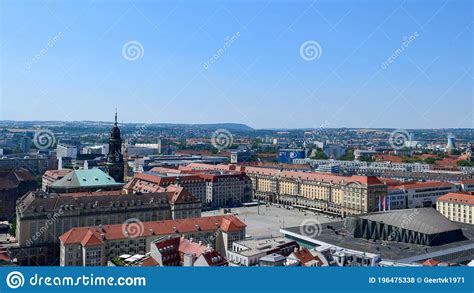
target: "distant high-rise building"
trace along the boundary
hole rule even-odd
[[[21,137],[20,142],[20,149],[22,153],[29,153],[30,151],[32,140],[31,138],[25,135],[26,136]]]
[[[78,150],[76,146],[61,142],[58,142],[56,152],[57,159],[58,158],[66,157],[71,158],[77,158]]]
[[[115,121],[114,126],[111,130],[109,138],[109,149],[107,157],[106,168],[108,174],[117,182],[124,182],[124,162],[122,152],[122,142],[120,130],[118,127],[117,117],[117,113],[115,113]]]
[[[159,139],[158,140],[158,153],[164,155],[168,155],[170,154],[170,150],[168,140],[165,138],[161,138]]]

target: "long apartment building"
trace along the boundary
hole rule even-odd
[[[190,240],[208,244],[222,255],[226,255],[227,250],[231,249],[234,242],[244,240],[246,225],[239,219],[232,215],[215,216],[186,219],[159,221],[112,225],[104,225],[73,228],[60,236],[60,266],[105,266],[109,260],[124,254],[132,255],[137,254],[144,255],[151,251],[151,246],[156,240],[165,239],[169,237],[183,237]]]
[[[438,198],[436,207],[437,211],[443,215],[450,220],[453,221],[470,224],[474,224],[474,193],[449,193]]]
[[[199,217],[201,213],[201,202],[182,187],[171,186],[166,189],[156,193],[138,194],[127,194],[121,191],[109,191],[90,193],[49,194],[42,192],[31,192],[21,197],[17,203],[16,218],[17,222],[16,229],[16,236],[19,246],[11,252],[18,258],[19,265],[42,265],[51,264],[57,255],[59,241],[58,237],[74,227],[101,225],[121,224],[130,219],[138,219],[142,221],[153,221]]]
[[[166,187],[172,184],[178,184],[184,187],[201,201],[203,208],[209,207],[213,208],[238,205],[252,199],[252,184],[250,178],[242,173],[225,173],[204,171],[200,172],[186,173],[176,173],[174,169],[170,169],[173,173],[165,173],[165,168],[159,168],[160,172],[138,173],[124,188],[133,192],[153,192],[159,188]]]
[[[388,195],[384,201],[381,202],[382,210],[405,209],[428,207],[434,206],[439,197],[448,193],[457,191],[458,187],[454,184],[446,182],[411,182],[409,183],[402,183],[399,185],[388,187]]]
[[[299,165],[304,164],[308,164],[315,168],[320,168],[325,165],[334,165],[339,166],[342,173],[349,175],[355,174],[353,175],[373,176],[397,179],[407,181],[417,180],[454,182],[456,181],[473,179],[474,171],[471,167],[459,168],[459,170],[434,170],[432,165],[416,163],[375,162],[353,161],[329,160],[316,160],[306,158],[308,159],[295,159],[292,163]]]
[[[187,168],[198,170],[215,170],[231,172],[243,172],[251,179],[254,198],[268,202],[313,209],[342,216],[371,212],[380,210],[380,204],[387,196],[387,185],[374,176],[344,176],[313,172],[289,171],[269,168],[228,165],[211,165],[194,163],[187,166]]]

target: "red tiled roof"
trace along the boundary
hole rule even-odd
[[[0,170],[0,190],[16,189],[21,182],[26,181],[34,181],[35,179],[33,175],[27,170],[23,168],[20,168],[16,169],[8,169]]]
[[[351,181],[354,181],[362,183],[368,185],[380,185],[384,183],[377,178],[378,177],[372,176],[360,176],[354,175],[350,177]]]
[[[474,196],[473,194],[465,193],[448,193],[438,198],[437,201],[466,204],[470,205],[474,205]]]
[[[297,251],[296,251],[293,253],[295,256],[303,265],[311,261],[319,261],[322,265],[322,262],[320,258],[316,256],[313,256],[310,251],[306,248],[301,248]]]
[[[132,189],[136,191],[145,192],[149,193],[150,192],[158,192],[163,191],[163,187],[172,184],[176,183],[177,179],[177,176],[171,176],[167,177],[156,175],[144,173],[139,173],[133,177],[131,181],[127,183],[124,187],[124,189]],[[179,179],[182,182],[190,181],[195,180],[203,180],[199,176],[191,175],[186,176],[180,176]]]
[[[448,158],[444,158],[441,160],[437,160],[435,163],[435,165],[439,166],[448,167],[457,167],[457,163],[458,159],[457,157],[446,157]]]
[[[181,173],[181,170],[178,169],[178,167],[173,166],[170,166],[166,167],[153,167],[150,171],[150,172],[167,173],[165,172],[174,173]]]
[[[434,158],[438,158],[438,156],[434,154],[422,154],[419,156],[421,159]]]
[[[423,266],[437,266],[440,262],[433,259],[429,259],[422,263]]]
[[[194,232],[197,228],[201,231],[216,231],[219,227],[222,231],[227,232],[236,231],[236,229],[242,229],[247,226],[239,219],[232,215],[223,215],[219,216],[214,216],[173,220],[169,220],[149,222],[143,222],[139,224],[138,235],[133,236],[140,237],[144,237],[152,235],[170,235]],[[87,237],[89,232],[93,233],[97,239],[101,239],[101,233],[106,240],[115,240],[128,238],[123,231],[128,229],[121,224],[115,225],[103,225],[101,231],[98,226],[86,227],[81,227],[73,228],[59,237],[60,241],[65,244],[76,244],[81,243]]]
[[[141,265],[141,266],[146,267],[158,266],[158,264],[154,258],[153,257],[149,257],[145,259],[144,259]]]
[[[175,238],[169,239],[161,241],[155,243],[156,247],[160,250],[160,252],[166,255],[166,261],[162,264],[167,265],[174,265],[179,262],[182,263],[185,254],[194,254],[195,259],[200,258],[198,257],[203,256],[204,260],[211,266],[220,266],[227,265],[227,260],[220,255],[217,251],[202,244],[183,238],[177,237]],[[171,247],[171,249],[167,251],[166,247]]]
[[[202,255],[210,267],[211,266],[227,266],[228,264],[227,260],[223,257],[221,255],[218,251],[214,250],[206,250]]]
[[[0,261],[9,262],[11,261],[11,259],[7,252],[5,251],[1,252],[0,253]]]
[[[188,191],[182,187],[173,185],[171,185],[166,188],[166,190],[168,193],[168,201],[172,203],[183,201],[189,198],[194,198],[194,196]]]
[[[81,245],[85,247],[86,246],[95,246],[103,244],[103,243],[93,232],[89,230],[84,237],[81,242]]]
[[[395,186],[403,184],[403,182],[395,179],[387,178],[379,178],[380,181],[384,183],[388,186],[390,187],[391,186]]]
[[[183,173],[194,173],[192,174],[187,174],[183,176],[161,176],[158,174],[153,174],[141,173],[136,175],[130,182],[125,185],[124,189],[133,189],[134,191],[147,192],[157,192],[162,191],[162,187],[167,186],[171,184],[175,184],[178,180],[182,183],[190,181],[214,181],[218,180],[222,178],[243,178],[246,176],[242,173],[224,174],[211,174],[203,173],[203,171],[191,170]]]
[[[222,220],[221,229],[224,231],[232,231],[230,232],[238,231],[246,227],[246,223],[245,225],[241,220],[234,216],[230,215],[228,216]]]
[[[203,245],[192,241],[187,239],[181,238],[179,242],[179,246],[178,249],[180,253],[185,254],[195,254],[197,258],[198,257],[208,249],[206,245]]]
[[[50,177],[54,179],[59,179],[63,177],[72,171],[71,169],[62,169],[60,170],[48,170],[44,173],[43,177],[44,176]]]
[[[244,172],[250,173],[254,173],[271,176],[277,176],[287,178],[292,178],[306,180],[313,180],[323,182],[346,183],[352,183],[357,182],[362,184],[373,185],[383,185],[383,183],[377,178],[373,176],[349,176],[333,175],[325,173],[315,172],[288,171],[284,170],[282,171],[275,169],[263,168],[247,167]]]
[[[474,179],[465,179],[467,180],[462,180],[456,183],[463,184],[474,184]]]
[[[85,233],[78,233],[74,228],[72,229],[71,229],[66,232],[59,237],[60,241],[64,243],[80,243],[85,236]]]
[[[403,159],[401,157],[393,155],[381,154],[374,154],[373,157],[375,161],[388,161],[394,163],[403,163]]]
[[[427,188],[446,187],[454,187],[454,184],[446,182],[428,181],[430,182],[413,182],[402,184],[394,188],[405,189],[414,189]]]
[[[323,182],[350,183],[357,182],[361,184],[374,185],[383,185],[383,183],[377,178],[373,176],[345,176],[316,172],[308,172],[284,170],[269,168],[245,166],[227,165],[214,165],[199,163],[191,163],[186,167],[194,169],[217,170],[231,170],[235,171],[238,170],[250,174],[258,174],[270,176],[277,176],[287,178],[291,178],[307,180],[314,180]]]

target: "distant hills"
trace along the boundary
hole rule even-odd
[[[188,127],[204,129],[220,129],[220,128],[229,130],[230,131],[252,131],[255,130],[251,127],[247,125],[238,123],[223,123],[201,124],[184,124],[162,123],[154,123],[150,125],[152,125],[158,127]]]
[[[222,128],[231,131],[254,131],[254,129],[247,125],[239,123],[221,123],[199,124],[170,123],[138,123],[134,122],[132,123],[119,123],[120,125],[125,126],[140,126],[146,124],[153,127],[172,128],[178,127],[187,128],[185,127],[207,130],[213,130]],[[74,125],[76,127],[80,125],[87,126],[109,126],[114,123],[111,121],[18,121],[0,120],[0,126],[7,127],[30,127],[39,125],[44,126],[57,127]]]

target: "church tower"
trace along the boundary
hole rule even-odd
[[[122,152],[122,141],[120,131],[118,127],[117,116],[117,111],[115,114],[115,121],[114,126],[111,130],[109,138],[109,149],[107,157],[106,168],[108,174],[117,182],[124,182],[124,164]]]

